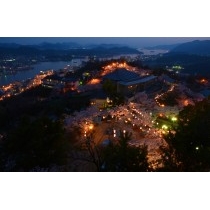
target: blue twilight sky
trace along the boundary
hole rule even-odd
[[[44,42],[49,42],[53,43],[62,42],[75,42],[82,45],[95,44],[121,44],[129,46],[138,48],[139,47],[144,47],[160,45],[166,45],[171,44],[182,43],[191,41],[196,40],[210,40],[210,37],[157,37],[0,37],[0,43],[8,43],[29,44],[38,44]]]

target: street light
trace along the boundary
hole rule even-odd
[[[178,120],[177,119],[176,117],[172,117],[172,119],[170,119],[174,122]]]
[[[166,129],[167,131],[168,127],[169,126],[164,125],[163,124],[162,129]]]
[[[89,128],[91,131],[94,127],[92,123],[90,126],[89,124]]]
[[[126,130],[123,130],[123,136],[125,137]]]

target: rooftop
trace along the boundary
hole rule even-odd
[[[129,81],[138,80],[140,77],[140,75],[136,73],[129,71],[124,68],[120,68],[122,69],[118,69],[104,76],[105,79],[108,79],[116,81],[128,82]]]
[[[143,77],[133,81],[128,82],[130,81],[126,82],[119,82],[119,84],[123,85],[127,85],[125,86],[130,85],[134,85],[147,82],[156,78],[156,76],[150,75],[152,76]]]

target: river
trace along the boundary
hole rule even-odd
[[[21,81],[25,80],[29,78],[32,78],[39,73],[41,72],[39,71],[45,71],[50,69],[57,70],[61,69],[68,65],[72,65],[76,63],[77,62],[82,61],[78,59],[78,61],[74,61],[62,62],[64,61],[56,62],[42,62],[35,65],[33,65],[33,69],[24,71],[19,71],[15,74],[11,75],[6,75],[0,76],[0,86],[5,85],[12,83],[16,81]]]

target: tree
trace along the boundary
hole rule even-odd
[[[110,140],[108,145],[96,144],[93,139],[91,135],[86,138],[84,142],[84,147],[85,151],[83,151],[83,156],[80,152],[76,159],[81,160],[92,163],[96,166],[96,171],[117,172],[126,172],[145,171],[149,171],[149,167],[147,159],[147,147],[145,146],[135,147],[129,146],[128,142],[130,141],[131,137],[131,133],[127,132],[126,133],[120,132],[119,140],[115,143]]]
[[[7,124],[9,120],[8,121],[7,111],[6,107],[4,107],[0,105],[0,124],[1,128],[7,125]]]
[[[78,145],[77,143],[74,147],[73,154],[72,152],[71,157],[74,161],[79,161],[77,160],[87,163],[91,163],[89,164],[88,165],[88,170],[93,170],[93,169],[99,172],[102,170],[103,162],[104,164],[104,159],[102,150],[103,148],[102,146],[95,143],[93,138],[94,130],[92,130],[88,132],[87,131],[86,136],[82,139],[78,140]],[[81,130],[78,128],[77,128],[80,133],[81,135]],[[89,167],[90,165],[91,167],[91,168]]]
[[[103,85],[103,89],[113,102],[113,105],[119,105],[124,103],[125,98],[123,94],[122,93],[118,93],[117,91],[117,87],[116,84],[114,84],[111,80],[107,80],[105,81],[104,81]]]
[[[28,171],[32,169],[37,166],[44,168],[49,167],[53,165],[61,165],[65,164],[67,156],[68,143],[68,139],[64,138],[64,130],[61,123],[57,121],[54,122],[47,118],[41,118],[31,122],[27,119],[24,119],[20,125],[15,129],[11,132],[5,140],[2,146],[2,150],[4,154],[4,165],[6,166],[8,165],[8,161],[12,160],[13,164],[11,165],[13,166],[5,167],[5,171]]]
[[[129,132],[122,132],[121,130],[119,140],[116,145],[112,144],[108,145],[104,152],[104,159],[105,165],[104,170],[107,171],[116,171],[127,172],[144,171],[148,171],[149,167],[147,159],[147,148],[144,144],[144,146],[136,147],[129,146],[128,142],[132,139],[131,138],[132,134]]]
[[[178,161],[178,158],[175,150],[172,145],[168,144],[167,146],[160,146],[159,151],[160,149],[161,155],[161,159],[160,163],[162,164],[162,167],[157,168],[156,171],[162,171],[169,172],[178,171],[182,171],[183,169],[183,167],[182,162]]]
[[[90,137],[88,137],[85,142],[86,148],[88,152],[89,156],[89,159],[85,159],[88,161],[93,163],[96,167],[97,171],[101,171],[102,170],[103,162],[104,164],[104,159],[102,154],[101,147],[97,145],[96,144],[92,138]]]
[[[175,91],[171,92],[169,92],[157,100],[162,104],[165,104],[167,106],[174,106],[178,104],[177,99],[177,95],[178,97],[179,93]]]
[[[209,98],[195,104],[195,106],[188,106],[183,109],[179,114],[178,119],[179,119],[177,128],[175,128],[175,132],[171,132],[167,135],[166,139],[169,144],[174,148],[177,157],[177,161],[181,162],[183,167],[182,170],[187,171],[209,171],[210,169],[210,119],[210,98]]]
[[[102,87],[103,87],[103,89],[107,94],[111,96],[116,93],[117,89],[117,86],[110,80],[105,80]]]

